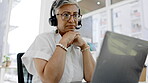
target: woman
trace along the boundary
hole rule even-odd
[[[87,81],[91,81],[92,75],[94,70],[95,64],[93,57],[92,57],[90,52],[89,47],[86,42],[82,39],[79,32],[75,31],[79,21],[81,20],[80,10],[78,5],[76,1],[72,0],[57,0],[53,3],[52,8],[55,18],[57,22],[55,26],[57,26],[57,30],[49,33],[44,33],[39,35],[31,46],[22,58],[22,60],[26,67],[28,71],[32,74],[33,74],[33,82],[36,83],[64,83],[76,81],[82,81],[83,78]]]

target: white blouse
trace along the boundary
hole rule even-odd
[[[33,75],[33,79],[32,82],[35,83],[42,83],[36,70],[35,67],[33,60],[33,58],[40,58],[48,61],[52,56],[54,51],[56,48],[56,44],[58,44],[61,38],[62,38],[60,34],[56,34],[55,31],[53,31],[49,33],[44,33],[37,36],[37,37],[33,43],[24,55],[23,54],[22,61],[27,69],[29,73],[31,73]],[[69,48],[68,46],[68,50],[66,54],[66,61],[65,65],[64,72],[61,79],[59,83],[63,83],[75,81],[82,81],[83,77],[83,61],[82,54],[79,47],[72,45]]]

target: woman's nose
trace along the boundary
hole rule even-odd
[[[75,20],[73,16],[71,15],[68,21],[69,22],[74,22]]]

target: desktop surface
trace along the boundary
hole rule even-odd
[[[72,83],[89,83],[91,82],[87,82],[78,81],[74,82],[69,82]]]

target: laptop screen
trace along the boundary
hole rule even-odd
[[[138,39],[123,35],[107,31],[105,36],[103,42],[100,53],[99,57],[97,58],[97,62],[93,78],[92,79],[92,83],[138,83],[140,75],[144,65],[146,58],[148,50],[148,42],[143,40]]]

